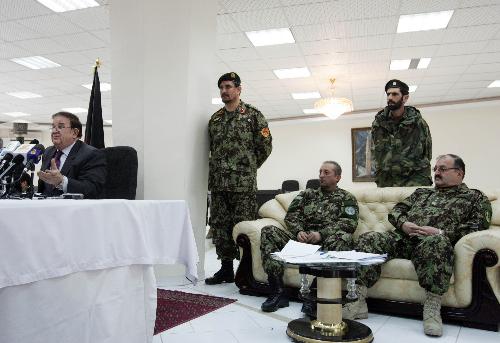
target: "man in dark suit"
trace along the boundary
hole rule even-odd
[[[53,145],[45,150],[42,160],[42,164],[41,169],[38,173],[39,179],[38,192],[48,196],[55,196],[65,193],[82,193],[85,198],[99,198],[106,179],[106,162],[104,152],[90,146],[79,140],[82,136],[82,124],[77,116],[68,112],[58,112],[52,116],[53,122],[51,130],[51,137]]]

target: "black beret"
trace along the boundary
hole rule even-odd
[[[393,80],[388,81],[385,86],[385,91],[386,91],[390,88],[399,88],[402,94],[405,95],[409,94],[409,86],[405,83],[401,81],[396,79],[391,79]]]
[[[236,87],[239,87],[241,83],[241,80],[237,73],[231,72],[229,73],[223,74],[218,80],[217,86],[220,87],[220,84],[224,81],[233,81],[233,82]]]

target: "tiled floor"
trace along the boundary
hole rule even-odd
[[[215,286],[206,286],[202,280],[195,286],[189,284],[182,278],[173,278],[168,279],[167,284],[159,285],[163,288],[172,289],[195,293],[200,293],[237,299],[237,302],[164,332],[154,337],[154,343],[206,343],[267,343],[292,342],[285,333],[288,322],[301,317],[300,304],[292,302],[288,308],[281,309],[274,313],[264,313],[259,309],[264,298],[241,295],[234,284],[226,284]],[[373,342],[390,343],[394,342],[415,343],[425,342],[456,343],[496,343],[500,342],[500,333],[473,329],[451,325],[444,325],[444,335],[440,338],[431,338],[424,335],[421,321],[375,314],[370,314],[368,319],[360,321],[372,329],[375,338]],[[216,260],[215,249],[208,247],[205,265],[206,275],[211,276],[220,266]]]

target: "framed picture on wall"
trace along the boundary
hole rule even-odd
[[[351,131],[352,155],[352,170],[353,182],[373,182],[375,179],[375,171],[371,148],[372,148],[371,127],[365,127],[363,128],[352,128]]]

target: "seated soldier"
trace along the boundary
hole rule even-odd
[[[320,189],[306,189],[296,196],[289,207],[285,219],[287,231],[271,225],[264,227],[261,232],[261,251],[264,270],[267,274],[272,293],[262,305],[262,311],[273,312],[280,308],[289,306],[289,300],[284,291],[283,284],[284,264],[272,258],[271,253],[279,251],[284,247],[289,240],[295,240],[300,242],[321,245],[323,250],[353,250],[354,243],[352,235],[357,226],[359,212],[357,202],[354,196],[345,190],[338,188],[337,184],[341,178],[341,168],[339,164],[333,161],[327,161],[322,164],[319,173]]]
[[[397,229],[390,232],[369,232],[360,236],[356,250],[374,253],[387,253],[389,259],[402,258],[411,260],[415,268],[420,286],[425,289],[426,295],[423,306],[423,324],[425,334],[432,336],[442,336],[442,321],[440,313],[442,295],[448,290],[454,265],[454,246],[460,238],[471,232],[488,229],[492,212],[491,205],[486,196],[478,190],[470,189],[462,182],[465,174],[465,164],[461,158],[452,154],[438,156],[434,170],[435,188],[419,188],[409,197],[395,206],[388,216],[388,220]],[[344,305],[342,318],[351,319],[359,319],[369,317],[366,303],[367,287],[373,286],[380,277],[381,265],[361,268],[358,280],[358,301]]]

